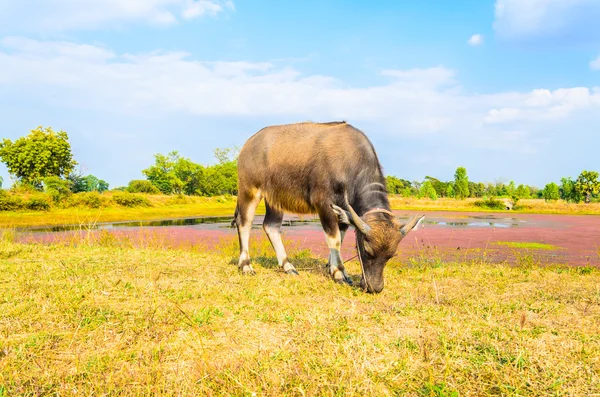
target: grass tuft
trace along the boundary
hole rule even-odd
[[[499,241],[492,244],[503,246],[506,246],[514,248],[526,249],[547,250],[552,250],[552,251],[560,249],[560,247],[554,245],[536,242],[517,242],[503,241]]]

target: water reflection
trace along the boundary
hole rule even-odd
[[[188,218],[136,221],[112,222],[83,225],[64,225],[41,227],[34,227],[23,229],[21,231],[36,232],[59,232],[79,230],[119,230],[161,227],[190,227],[200,229],[222,229],[231,227],[232,217],[213,216],[211,217],[192,217]],[[491,215],[453,215],[448,216],[427,214],[422,224],[426,227],[470,228],[468,227],[507,228],[518,227],[526,221],[515,218],[504,218]],[[320,222],[317,216],[305,217],[290,216],[290,218],[284,220],[282,226],[286,228],[309,227],[320,228]],[[260,228],[264,217],[257,215],[252,228]],[[398,216],[401,221],[409,220],[409,216]]]

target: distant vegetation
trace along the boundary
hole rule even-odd
[[[198,164],[174,151],[165,154],[155,154],[153,163],[141,172],[146,178],[133,180],[126,186],[114,188],[109,196],[101,194],[109,190],[109,183],[91,174],[85,175],[76,169],[78,163],[73,157],[67,133],[40,126],[14,142],[5,138],[0,144],[0,158],[6,165],[13,181],[10,191],[1,190],[3,181],[0,177],[0,211],[27,210],[47,210],[53,207],[65,208],[80,206],[96,208],[113,204],[126,207],[141,206],[150,206],[151,202],[143,195],[214,196],[232,196],[237,194],[237,149],[215,149],[214,153],[217,163],[213,165]],[[426,198],[432,200],[443,198],[465,199],[477,198],[473,205],[493,209],[504,209],[506,199],[516,205],[520,199],[538,198],[548,201],[563,200],[570,203],[588,203],[600,201],[600,184],[598,172],[585,170],[574,180],[570,177],[562,178],[559,184],[551,182],[542,189],[522,184],[517,186],[514,181],[490,183],[470,181],[465,167],[457,167],[452,181],[443,181],[428,175],[421,181],[410,181],[391,175],[385,177],[389,193],[403,197]]]

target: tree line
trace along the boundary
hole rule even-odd
[[[462,167],[457,167],[454,180],[443,182],[433,177],[427,175],[423,181],[410,181],[390,175],[386,177],[388,192],[392,194],[398,194],[405,197],[429,198],[435,200],[442,197],[461,199],[468,198],[501,197],[507,197],[517,201],[521,199],[537,198],[551,201],[560,199],[573,203],[598,201],[600,192],[599,172],[585,170],[574,180],[570,177],[561,178],[560,184],[553,182],[548,184],[542,189],[532,186],[521,184],[517,186],[513,180],[507,184],[503,182],[487,183],[469,181],[466,169]]]
[[[90,192],[102,192],[109,189],[109,183],[92,175],[85,175],[76,169],[78,163],[73,157],[67,133],[40,126],[15,141],[4,139],[0,144],[0,158],[6,165],[16,188],[24,187],[47,192],[58,200],[67,193]],[[443,181],[428,175],[421,181],[411,181],[391,175],[386,176],[388,193],[402,196],[434,199],[443,198],[463,198],[506,197],[515,199],[542,198],[549,201],[561,199],[573,203],[598,201],[600,192],[599,172],[584,170],[574,181],[571,177],[562,178],[559,184],[551,182],[542,189],[532,186],[521,184],[517,186],[514,181],[490,183],[470,181],[465,167],[457,167],[452,181]],[[113,188],[113,190],[137,193],[212,196],[237,194],[237,148],[214,149],[217,164],[203,165],[181,156],[176,150],[165,154],[155,154],[153,163],[141,172],[146,179],[131,180],[127,186]]]

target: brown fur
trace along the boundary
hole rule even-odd
[[[300,123],[266,127],[250,137],[241,150],[238,159],[238,200],[234,222],[238,227],[238,231],[247,229],[253,217],[253,207],[262,195],[267,205],[266,224],[277,218],[270,213],[290,212],[300,214],[318,214],[323,228],[329,239],[334,241],[348,225],[341,222],[333,208],[352,208],[359,217],[375,208],[390,210],[382,169],[373,146],[364,133],[345,122],[316,123],[304,122]],[[371,227],[368,236],[357,232],[359,249],[364,267],[363,281],[371,292],[380,292],[383,288],[383,267],[394,254],[403,235],[400,231],[400,224],[394,216],[379,212],[366,214],[364,221]],[[330,259],[331,265],[344,272],[338,248]],[[247,241],[240,240],[240,266],[244,265],[248,247]],[[272,226],[280,228],[280,224],[274,221]]]

